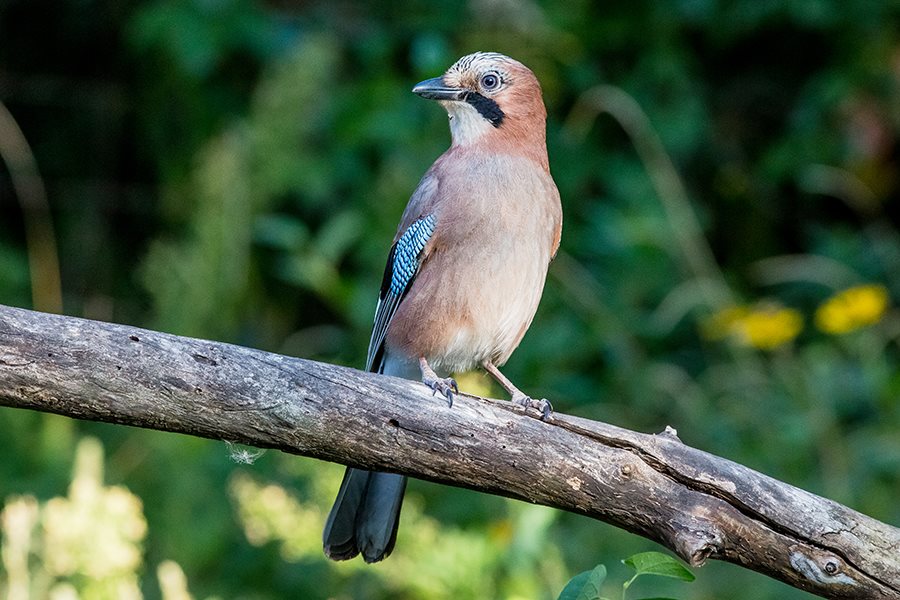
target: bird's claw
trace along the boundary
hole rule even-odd
[[[553,409],[552,404],[546,399],[535,400],[524,394],[520,394],[513,396],[512,401],[517,404],[524,407],[526,410],[530,408],[538,410],[541,414],[541,421],[550,421]]]
[[[453,404],[454,394],[459,394],[459,390],[456,380],[450,377],[444,378],[430,378],[423,379],[423,383],[432,389],[433,395],[439,392],[447,399],[450,408]]]
[[[448,401],[448,406],[452,408],[454,393],[459,394],[457,382],[452,377],[442,378],[438,377],[434,371],[429,365],[426,358],[423,356],[419,358],[419,364],[422,375],[422,380],[425,385],[432,389],[434,396],[439,391]]]

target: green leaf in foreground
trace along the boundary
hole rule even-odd
[[[600,596],[600,588],[607,575],[606,567],[600,564],[592,570],[583,572],[577,575],[570,580],[558,597],[558,600],[603,600]]]
[[[638,576],[648,574],[669,577],[688,582],[694,581],[695,577],[692,572],[685,567],[676,559],[668,555],[658,552],[651,551],[636,554],[621,561],[625,564],[633,568],[636,573],[632,580]]]

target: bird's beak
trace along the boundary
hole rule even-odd
[[[447,86],[444,82],[442,77],[437,77],[420,82],[413,87],[412,92],[426,99],[439,100],[464,100],[466,90]]]

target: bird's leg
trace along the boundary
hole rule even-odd
[[[457,382],[452,378],[439,378],[434,371],[429,365],[425,357],[423,356],[419,358],[419,364],[422,375],[422,379],[423,383],[433,390],[433,394],[439,391],[448,401],[448,405],[452,408],[454,393],[459,393]]]
[[[500,371],[491,361],[486,360],[482,363],[482,367],[511,395],[511,400],[515,403],[527,408],[533,408],[539,410],[544,421],[549,420],[553,409],[551,404],[547,399],[535,400],[525,394],[521,391],[505,376]]]

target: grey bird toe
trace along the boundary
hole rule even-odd
[[[432,389],[433,395],[439,392],[443,396],[447,399],[449,408],[453,406],[454,395],[459,393],[457,382],[453,378],[447,377],[449,378],[424,378],[423,383]]]
[[[515,395],[512,399],[513,402],[527,409],[535,409],[541,413],[541,420],[545,421],[549,421],[551,418],[553,410],[552,404],[546,399],[535,400],[525,394]]]

